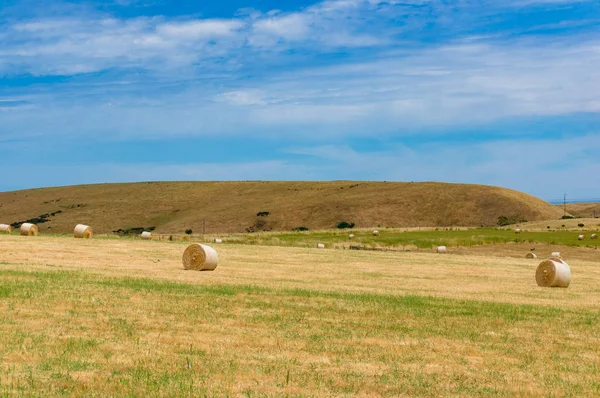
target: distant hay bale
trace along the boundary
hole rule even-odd
[[[151,232],[145,231],[143,233],[142,231],[141,238],[143,240],[150,240],[152,239],[152,235]]]
[[[530,252],[526,254],[526,258],[531,259],[537,259],[537,255],[533,253]]]
[[[552,252],[551,255],[551,257],[557,258],[561,258],[561,253],[559,252]]]
[[[592,240],[594,240],[598,239],[598,235],[596,234],[592,234],[591,237]]]
[[[579,239],[580,241],[585,239],[585,235],[579,235],[578,237],[578,241]]]
[[[223,240],[220,238],[215,238],[214,242],[217,243],[223,243]]]
[[[20,235],[25,236],[37,236],[39,231],[37,225],[30,223],[23,223],[20,228]]]
[[[74,230],[74,236],[75,238],[88,239],[92,238],[93,234],[93,232],[92,228],[86,225],[81,224],[77,224]]]
[[[438,246],[437,249],[437,253],[442,254],[446,253],[447,251],[447,247],[445,246]]]
[[[521,229],[517,228],[513,231],[517,234],[520,234],[521,233]]]
[[[4,233],[8,234],[12,233],[12,226],[10,225],[4,224],[0,224],[0,233]]]
[[[350,234],[349,237],[349,239],[352,239],[356,236],[354,234]]]
[[[198,244],[189,245],[184,252],[182,260],[185,270],[208,271],[212,271],[217,268],[218,260],[218,255],[215,249],[206,245]]]
[[[380,234],[378,230],[374,230],[373,232],[373,236],[379,236]]]
[[[571,273],[569,265],[559,258],[549,258],[538,265],[536,272],[536,281],[539,287],[563,287],[565,288],[569,286],[571,279]]]
[[[325,245],[321,243],[317,243],[317,248],[322,249],[326,248],[325,247]]]

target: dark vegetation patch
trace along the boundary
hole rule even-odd
[[[258,217],[264,217],[269,215],[271,213],[267,211],[261,211],[263,212],[259,212],[255,215]]]
[[[11,224],[12,228],[20,228],[21,225],[25,223],[40,224],[42,224],[51,221],[50,218],[58,214],[62,213],[62,210],[55,211],[57,212],[43,214],[37,217],[32,218],[24,221],[18,221]]]
[[[497,222],[498,226],[504,226],[511,225],[519,223],[523,223],[527,222],[527,220],[518,215],[509,216],[509,217],[503,215],[498,217],[498,221]]]
[[[354,228],[355,224],[356,223],[349,223],[345,221],[342,221],[338,223],[336,227],[339,229],[349,229]]]
[[[306,227],[302,226],[294,228],[291,230],[295,232],[307,231],[310,230]]]
[[[136,227],[125,229],[121,229],[113,230],[112,232],[120,236],[124,236],[137,235],[141,234],[143,232],[151,232],[155,230],[157,228],[154,226],[150,227]]]

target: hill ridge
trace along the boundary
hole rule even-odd
[[[76,223],[92,225],[97,233],[108,233],[118,230],[155,227],[158,233],[182,233],[189,228],[198,233],[251,232],[266,230],[289,230],[300,227],[315,229],[333,228],[341,221],[355,223],[356,227],[466,226],[495,225],[500,216],[517,217],[531,221],[560,218],[562,211],[549,203],[525,193],[505,188],[485,185],[431,182],[385,182],[339,180],[314,182],[302,181],[214,181],[148,182],[105,184],[92,184],[0,192],[0,223],[14,223],[42,217],[43,221],[39,225],[41,232],[70,233]]]

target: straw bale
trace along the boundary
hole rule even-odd
[[[0,233],[5,233],[9,234],[12,233],[12,226],[10,225],[4,224],[0,224]]]
[[[520,234],[521,233],[521,229],[517,228],[513,231],[517,234]]]
[[[580,241],[585,239],[585,235],[579,235],[578,237],[578,241],[579,239]]]
[[[592,234],[591,237],[591,239],[595,240],[598,239],[598,235],[596,234]]]
[[[20,234],[24,236],[37,236],[39,231],[37,225],[29,223],[23,223],[20,228]]]
[[[215,238],[214,242],[217,243],[223,243],[223,240],[220,238]]]
[[[437,253],[438,253],[442,254],[447,252],[447,247],[445,246],[438,246],[437,249]]]
[[[145,231],[141,233],[141,239],[146,240],[150,240],[152,239],[152,235],[151,232]]]
[[[75,238],[88,239],[92,238],[93,234],[93,232],[92,228],[86,225],[81,224],[77,224],[74,230],[74,236]]]
[[[565,288],[569,286],[571,279],[571,271],[569,265],[559,258],[549,258],[538,265],[535,276],[538,286],[543,287],[563,287]]]
[[[526,258],[531,259],[536,259],[537,257],[538,256],[534,253],[530,252],[526,254]]]
[[[352,239],[356,236],[354,234],[350,234],[349,237],[349,239]]]
[[[214,248],[201,244],[193,244],[188,246],[184,252],[182,260],[185,270],[208,271],[212,271],[216,269],[218,262],[218,254]]]
[[[551,255],[551,257],[557,258],[561,258],[561,253],[559,252],[552,252]]]
[[[374,230],[373,232],[373,236],[379,236],[379,234],[380,234],[378,230]]]
[[[318,248],[322,249],[325,248],[325,245],[321,243],[317,243],[317,248]]]

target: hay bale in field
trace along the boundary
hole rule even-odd
[[[324,249],[325,247],[325,245],[321,243],[317,243],[317,248]]]
[[[81,224],[77,224],[74,230],[74,236],[75,238],[88,239],[92,238],[93,234],[93,232],[92,228],[86,225]]]
[[[12,226],[10,225],[4,224],[0,224],[0,233],[4,233],[8,234],[12,233]]]
[[[526,258],[531,259],[537,259],[537,255],[531,252],[530,252],[526,254]]]
[[[598,239],[598,235],[596,234],[592,234],[591,237],[592,240],[594,240]]]
[[[374,230],[373,232],[373,236],[379,236],[380,234],[378,230]]]
[[[539,287],[563,287],[565,288],[569,286],[571,279],[571,273],[569,265],[559,258],[549,258],[538,265],[536,272],[536,281]]]
[[[37,236],[39,231],[37,225],[30,223],[23,223],[20,228],[20,235],[25,236]]]
[[[579,239],[580,241],[585,239],[585,235],[579,235],[578,237],[578,241]]]
[[[354,234],[350,234],[349,237],[349,239],[352,239],[356,236]]]
[[[517,234],[520,234],[521,233],[521,229],[517,228],[513,231]]]
[[[446,253],[447,251],[447,247],[445,246],[438,246],[437,249],[437,253],[442,254]]]
[[[218,255],[215,249],[206,245],[198,244],[189,245],[184,252],[182,260],[185,270],[208,271],[212,271],[217,267],[218,261]]]
[[[552,252],[551,255],[551,257],[556,258],[561,258],[561,253],[559,252]]]
[[[146,240],[150,240],[152,239],[152,235],[151,232],[145,231],[141,233],[141,239]]]
[[[220,238],[215,238],[214,242],[217,243],[223,243],[223,240]]]

